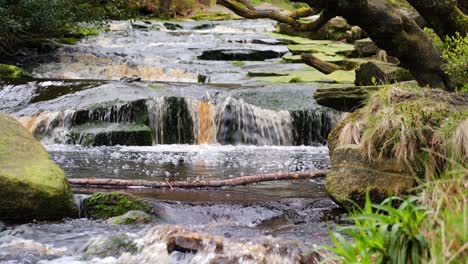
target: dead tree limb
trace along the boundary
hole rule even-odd
[[[318,171],[292,172],[284,172],[264,174],[227,179],[206,180],[196,181],[182,181],[166,182],[142,180],[103,179],[87,178],[81,178],[69,179],[70,184],[75,187],[118,187],[125,188],[132,187],[163,188],[216,188],[228,186],[231,187],[268,181],[287,180],[292,180],[322,177],[326,175],[326,170],[320,170]]]
[[[325,74],[329,74],[335,71],[340,70],[341,70],[341,67],[333,63],[324,61],[317,58],[312,54],[308,53],[302,53],[301,56],[302,61],[306,64],[312,67]]]

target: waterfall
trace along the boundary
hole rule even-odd
[[[228,98],[219,106],[217,116],[217,138],[219,143],[224,144],[242,144],[265,145],[292,145],[293,141],[292,129],[292,119],[290,113],[284,110],[280,111],[276,111],[265,109],[246,103],[242,100]]]
[[[48,144],[54,143],[67,144],[98,145],[128,144],[143,145],[172,144],[217,144],[276,145],[280,146],[299,145],[313,145],[326,144],[327,135],[337,123],[340,116],[339,112],[317,106],[309,109],[297,110],[276,110],[266,109],[247,103],[243,100],[229,97],[217,104],[204,100],[199,101],[183,97],[157,97],[144,100],[136,100],[123,104],[94,107],[90,109],[72,110],[49,112],[41,112],[31,116],[16,117],[20,122],[37,138]]]

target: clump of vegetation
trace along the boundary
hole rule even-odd
[[[445,60],[446,64],[444,67],[445,72],[449,75],[451,79],[457,86],[459,92],[466,93],[468,92],[468,35],[462,36],[458,33],[456,34],[458,35],[451,37],[448,36],[444,44],[442,51],[442,58]]]
[[[241,67],[245,65],[245,62],[243,61],[232,61],[231,63],[232,65],[237,67]]]
[[[420,231],[423,225],[424,220],[428,214],[426,207],[419,205],[415,198],[404,200],[400,198],[388,198],[379,205],[371,203],[369,192],[366,195],[366,202],[364,208],[358,208],[351,214],[350,219],[354,221],[354,225],[341,227],[340,231],[344,233],[350,237],[350,241],[346,240],[340,233],[329,233],[335,246],[327,248],[338,255],[337,260],[343,263],[420,263],[429,256],[429,247],[427,241]],[[394,207],[395,202],[401,203],[398,208]]]
[[[468,122],[468,105],[464,96],[436,90],[423,89],[416,87],[400,85],[396,86],[386,87],[375,93],[369,98],[366,106],[356,111],[340,126],[332,134],[337,140],[330,144],[336,146],[347,144],[359,144],[364,154],[371,160],[386,158],[394,159],[405,165],[417,175],[440,173],[445,170],[447,163],[446,156],[450,156],[455,161],[463,164],[467,162]]]

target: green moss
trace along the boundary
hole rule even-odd
[[[0,218],[7,219],[49,219],[75,216],[77,212],[73,196],[63,171],[53,162],[50,160],[47,152],[39,142],[35,140],[31,134],[20,124],[13,118],[4,114],[0,114],[0,157],[0,188],[2,191],[2,198],[0,201]]]
[[[138,210],[142,211],[146,213],[151,213],[152,209],[149,203],[135,196],[129,194],[117,192],[111,192],[109,193],[95,193],[90,197],[84,200],[83,203],[84,209],[87,217],[94,219],[104,219],[108,218],[122,215],[132,210]]]
[[[278,76],[261,77],[257,77],[257,80],[261,81],[279,83],[287,83],[296,82],[300,79],[300,82],[311,82],[334,83],[354,83],[355,75],[354,71],[337,71],[327,75],[320,72],[312,68],[307,67],[302,70],[283,72],[279,71],[275,72]]]
[[[314,42],[308,44],[288,45],[289,51],[294,54],[300,54],[305,52],[312,53],[322,53],[330,56],[334,56],[338,54],[349,55],[355,51],[354,46],[346,43],[332,41],[322,40],[314,40]]]
[[[138,247],[136,243],[128,235],[124,234],[118,234],[107,238],[98,238],[94,242],[87,246],[83,255],[84,259],[87,260],[93,257],[98,257],[102,258],[112,256],[117,257],[126,252],[132,254],[138,253]]]
[[[107,222],[111,224],[122,225],[139,224],[150,223],[153,219],[153,217],[141,211],[131,210],[124,214],[124,215],[113,217],[107,220]]]
[[[245,65],[245,62],[243,61],[232,61],[231,63],[232,65],[237,67],[241,67]]]
[[[153,84],[149,84],[148,87],[156,90],[162,90],[166,88],[164,87],[159,85]]]
[[[27,77],[31,77],[31,74],[30,74],[18,67],[13,65],[4,64],[0,64],[0,78],[16,78]]]
[[[61,38],[57,39],[57,42],[62,43],[60,44],[74,45],[78,43],[79,41],[79,39],[78,38],[68,37],[64,37],[66,38]]]
[[[215,12],[211,13],[198,13],[191,17],[191,19],[199,21],[203,20],[204,21],[212,21],[229,20],[238,18],[237,16],[233,16],[233,15],[222,12]]]

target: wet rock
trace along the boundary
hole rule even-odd
[[[153,220],[152,216],[142,211],[136,210],[131,210],[124,214],[123,215],[114,217],[107,219],[107,223],[112,224],[120,225],[139,224],[144,224],[152,222]]]
[[[281,58],[286,52],[281,52],[269,50],[238,49],[240,50],[231,49],[227,50],[221,49],[219,50],[204,50],[202,54],[197,58],[203,60],[213,60],[236,61],[263,61],[269,59],[277,58]]]
[[[203,249],[204,247],[202,238],[196,234],[191,234],[189,235],[175,235],[168,238],[167,245],[167,250],[169,254],[175,251],[177,251],[187,253],[195,253],[198,251]]]
[[[77,209],[75,205],[73,195],[63,172],[54,162],[50,160],[47,152],[41,144],[19,123],[14,118],[4,114],[0,114],[0,186],[2,199],[0,199],[0,219],[31,219],[35,218],[46,219],[53,219],[67,217],[73,217],[77,215]]]
[[[31,74],[30,74],[18,67],[13,65],[4,64],[0,64],[0,78],[15,78],[28,77],[32,77]]]
[[[141,82],[142,78],[136,75],[131,76],[133,77],[128,77],[125,76],[121,78],[120,77],[120,81],[128,83],[137,82]]]
[[[152,145],[152,132],[151,128],[145,125],[133,124],[122,124],[114,123],[108,124],[104,123],[100,124],[95,124],[92,123],[75,127],[70,132],[70,143],[75,144],[79,144],[85,146],[108,146],[121,145],[144,146],[148,146]]]
[[[379,49],[375,44],[370,38],[368,38],[364,39],[358,40],[354,42],[354,47],[359,57],[366,57],[374,55],[378,53]]]
[[[154,27],[150,21],[132,21],[132,27],[135,29],[146,30],[153,29],[153,27]]]
[[[378,86],[347,86],[343,87],[322,87],[318,89],[314,95],[316,102],[321,105],[335,109],[340,111],[344,111],[348,112],[360,107],[361,107],[368,96],[370,92],[379,89]]]
[[[128,211],[137,210],[150,214],[152,211],[151,205],[147,202],[138,197],[129,194],[117,192],[104,193],[100,192],[101,193],[94,193],[91,197],[87,198],[83,202],[83,211],[85,215],[89,218],[96,219],[104,219],[108,218],[122,215],[128,212]]]
[[[326,55],[333,56],[337,55],[337,54],[341,55],[348,56],[352,55],[355,51],[354,46],[350,44],[340,42],[324,40],[317,40],[313,43],[293,45],[288,45],[288,48],[291,53],[295,55],[299,55],[303,53],[322,53]]]
[[[370,61],[361,65],[356,71],[356,76],[355,85],[365,85],[388,84],[397,82],[413,80],[414,78],[408,70],[390,64]]]
[[[371,162],[363,155],[359,145],[349,144],[334,149],[331,155],[331,167],[328,172],[326,178],[326,189],[331,198],[339,204],[349,209],[353,207],[349,200],[354,201],[362,207],[365,202],[365,196],[366,190],[369,190],[372,201],[377,203],[382,201],[390,195],[399,196],[403,194],[413,187],[414,182],[413,178],[406,167],[398,164],[395,160],[389,159],[382,159],[378,161]]]
[[[216,27],[216,24],[212,23],[205,23],[207,24],[203,24],[195,26],[191,29],[195,30],[201,30],[210,29]]]
[[[89,259],[93,257],[97,257],[102,258],[111,256],[116,257],[120,256],[123,253],[130,253],[132,254],[138,252],[138,248],[136,244],[131,237],[125,234],[118,234],[108,237],[99,237],[87,245],[85,247],[83,256],[85,259]]]
[[[174,31],[174,30],[183,29],[183,27],[179,24],[173,23],[169,23],[167,22],[163,24],[166,28],[166,29]]]

